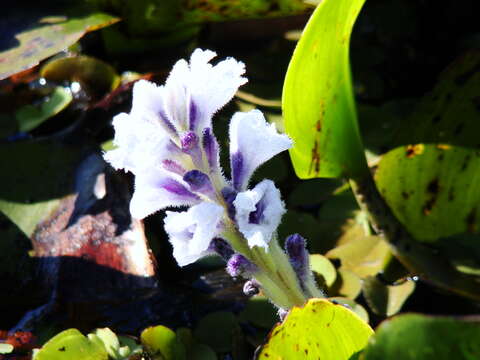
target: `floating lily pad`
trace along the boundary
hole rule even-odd
[[[119,21],[117,17],[100,12],[81,12],[66,16],[65,13],[58,16],[49,15],[40,18],[33,16],[25,18],[24,13],[11,15],[19,19],[24,19],[25,22],[21,25],[24,30],[15,35],[15,40],[19,44],[14,47],[0,52],[0,80],[9,77],[9,76],[37,65],[40,61],[65,49],[76,42],[87,32],[99,29]]]
[[[414,314],[405,314],[396,316],[381,323],[365,350],[359,358],[363,360],[380,360],[391,359],[414,360],[471,360],[480,358],[480,323],[478,318],[474,317],[459,318],[449,317],[437,317]]]
[[[267,342],[259,352],[258,360],[283,359],[311,359],[334,360],[348,360],[356,353],[365,347],[369,338],[373,334],[373,330],[362,320],[350,310],[341,305],[336,305],[325,299],[312,299],[303,307],[294,307],[287,316],[283,323],[277,325],[271,332]]]
[[[27,132],[33,130],[45,121],[63,110],[69,105],[72,100],[71,92],[67,89],[59,86],[55,88],[51,94],[46,97],[39,105],[31,105],[29,104],[21,107],[15,112],[15,116],[18,123],[18,129],[22,132]]]
[[[77,330],[75,329],[69,329],[58,334],[52,338],[35,354],[34,359],[37,360],[107,360],[108,356],[107,352],[103,346],[96,341],[91,341]]]
[[[142,343],[147,351],[154,360],[179,360],[186,359],[185,348],[176,335],[172,330],[164,326],[158,325],[159,326],[149,327],[143,331],[140,338]]]

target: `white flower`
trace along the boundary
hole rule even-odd
[[[173,212],[167,211],[165,220],[165,229],[169,236],[169,240],[173,247],[173,254],[177,262],[180,266],[184,266],[194,262],[204,256],[210,254],[209,246],[213,238],[221,232],[221,221],[224,211],[222,207],[216,204],[207,202],[203,202],[199,204],[191,207],[188,211],[182,212]]]
[[[211,119],[214,113],[230,101],[240,86],[248,80],[241,76],[245,71],[244,64],[231,58],[222,61],[214,66],[209,63],[217,54],[209,50],[196,49],[192,54],[189,63],[182,59],[175,64],[165,84],[165,95],[162,99],[167,116],[180,134],[186,131],[192,131],[198,134],[202,133],[203,129],[211,127]]]
[[[239,230],[246,238],[250,247],[257,246],[267,248],[274,232],[280,223],[282,216],[285,212],[284,204],[279,191],[271,180],[264,180],[252,189],[239,193],[233,202],[235,209],[235,217]]]
[[[292,141],[288,136],[277,133],[274,124],[268,124],[263,115],[259,110],[253,110],[249,112],[239,112],[234,115],[230,123],[229,135],[230,137],[230,154],[232,178],[232,185],[236,190],[241,191],[246,189],[250,178],[254,171],[262,164],[274,156],[292,146]]]

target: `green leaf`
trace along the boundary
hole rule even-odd
[[[407,314],[394,317],[381,323],[365,350],[359,357],[363,360],[380,360],[391,359],[414,360],[472,360],[480,358],[480,323],[478,318],[435,317],[416,314]]]
[[[0,52],[0,80],[37,65],[40,61],[65,49],[76,42],[87,32],[99,29],[119,21],[116,17],[100,12],[83,12],[66,16],[64,11],[60,16],[52,16],[54,15],[40,17],[26,17],[23,30],[15,35],[15,39],[19,44],[16,46]],[[12,15],[23,19],[26,15],[23,13]]]
[[[339,259],[343,268],[353,272],[362,278],[368,276],[377,274],[383,267],[385,260],[389,253],[389,248],[387,243],[381,238],[377,236],[357,236],[350,241],[337,247],[336,247],[328,252],[326,256],[331,259]]]
[[[399,312],[404,303],[413,292],[415,288],[415,282],[411,280],[407,280],[401,283],[392,285],[386,285],[375,277],[372,276],[364,279],[363,288],[363,294],[369,306],[374,313],[383,316],[390,316]]]
[[[274,324],[279,321],[279,319],[276,308],[274,306],[267,298],[263,296],[259,295],[249,298],[244,309],[239,316],[241,321],[243,320],[247,321],[256,326],[270,330]]]
[[[294,307],[283,322],[275,327],[270,334],[268,341],[262,348],[258,356],[258,360],[283,359],[311,359],[334,360],[348,360],[353,355],[365,347],[369,338],[373,334],[373,330],[353,312],[342,305],[336,305],[325,299],[311,299],[303,308]]]
[[[316,276],[320,276],[323,280],[325,285],[329,287],[333,285],[335,281],[337,276],[337,272],[334,266],[329,259],[322,255],[318,254],[311,254],[310,257],[310,265],[311,269]]]
[[[430,243],[434,242],[439,238],[461,233],[476,232],[480,224],[480,215],[478,207],[480,200],[480,155],[478,151],[462,147],[438,144],[416,144],[398,148],[387,153],[381,160],[376,175],[376,181],[382,195],[390,206],[395,215],[417,240]]]
[[[233,342],[233,337],[239,326],[236,317],[230,312],[220,311],[211,313],[202,318],[197,325],[194,331],[194,336],[200,343],[204,343],[210,346],[217,352],[228,352],[232,350]]]
[[[159,324],[158,326],[150,327],[143,331],[140,338],[143,345],[154,360],[179,360],[186,359],[185,350],[184,346],[177,337],[177,335],[170,329]]]
[[[118,338],[115,333],[108,328],[103,328],[101,329],[96,329],[93,334],[88,334],[88,338],[93,341],[93,337],[94,338],[98,339],[105,348],[110,358],[117,360],[122,358],[119,353],[120,347],[120,343]]]
[[[296,48],[288,69],[283,89],[282,104],[286,133],[293,138],[295,144],[290,153],[296,173],[300,178],[327,177],[336,177],[361,173],[367,170],[356,117],[349,64],[349,40],[355,20],[365,0],[324,0],[318,6],[308,23]]]
[[[333,285],[327,290],[330,295],[345,297],[352,300],[356,298],[360,294],[362,286],[362,282],[360,278],[354,273],[345,269],[341,268],[337,270],[337,276],[335,281]]]
[[[90,94],[101,96],[115,89],[120,83],[120,77],[112,66],[96,58],[85,56],[75,56],[55,59],[47,63],[40,71],[40,75],[46,79],[60,83],[67,81],[71,82],[74,81],[79,82],[84,89]]]
[[[55,88],[51,94],[39,105],[24,105],[15,112],[15,116],[18,123],[19,131],[24,132],[30,131],[41,125],[44,121],[60,112],[68,106],[72,100],[72,96],[69,90],[59,86]]]
[[[369,322],[369,316],[367,310],[361,305],[357,303],[353,300],[343,297],[329,297],[328,300],[337,304],[340,304],[348,307],[364,321],[367,323]]]
[[[79,148],[48,140],[33,142],[26,142],[8,143],[0,145],[0,156],[3,160],[0,164],[3,185],[0,189],[0,210],[28,236],[29,238],[39,222],[46,219],[58,205],[61,198],[73,193],[74,171],[84,153]]]
[[[34,359],[37,360],[108,360],[108,355],[104,347],[96,341],[91,341],[76,329],[69,329],[58,334],[52,338],[35,354]]]

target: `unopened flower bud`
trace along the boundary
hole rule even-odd
[[[256,295],[260,292],[260,284],[255,280],[254,279],[246,281],[243,287],[243,291],[245,295],[250,297]]]
[[[307,275],[309,270],[309,255],[306,249],[306,242],[304,238],[298,234],[293,234],[288,237],[285,242],[285,249],[289,258],[289,260],[298,277],[301,282],[305,281]]]
[[[257,271],[257,267],[241,254],[235,254],[228,260],[226,269],[229,274],[233,277],[244,276],[249,276]]]
[[[193,132],[186,132],[181,138],[181,144],[182,150],[183,150],[188,153],[198,145],[198,139],[197,135]]]

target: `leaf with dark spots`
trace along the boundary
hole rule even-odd
[[[408,158],[412,158],[423,153],[424,147],[424,145],[422,144],[418,144],[414,145],[407,145],[406,148],[406,157]]]

